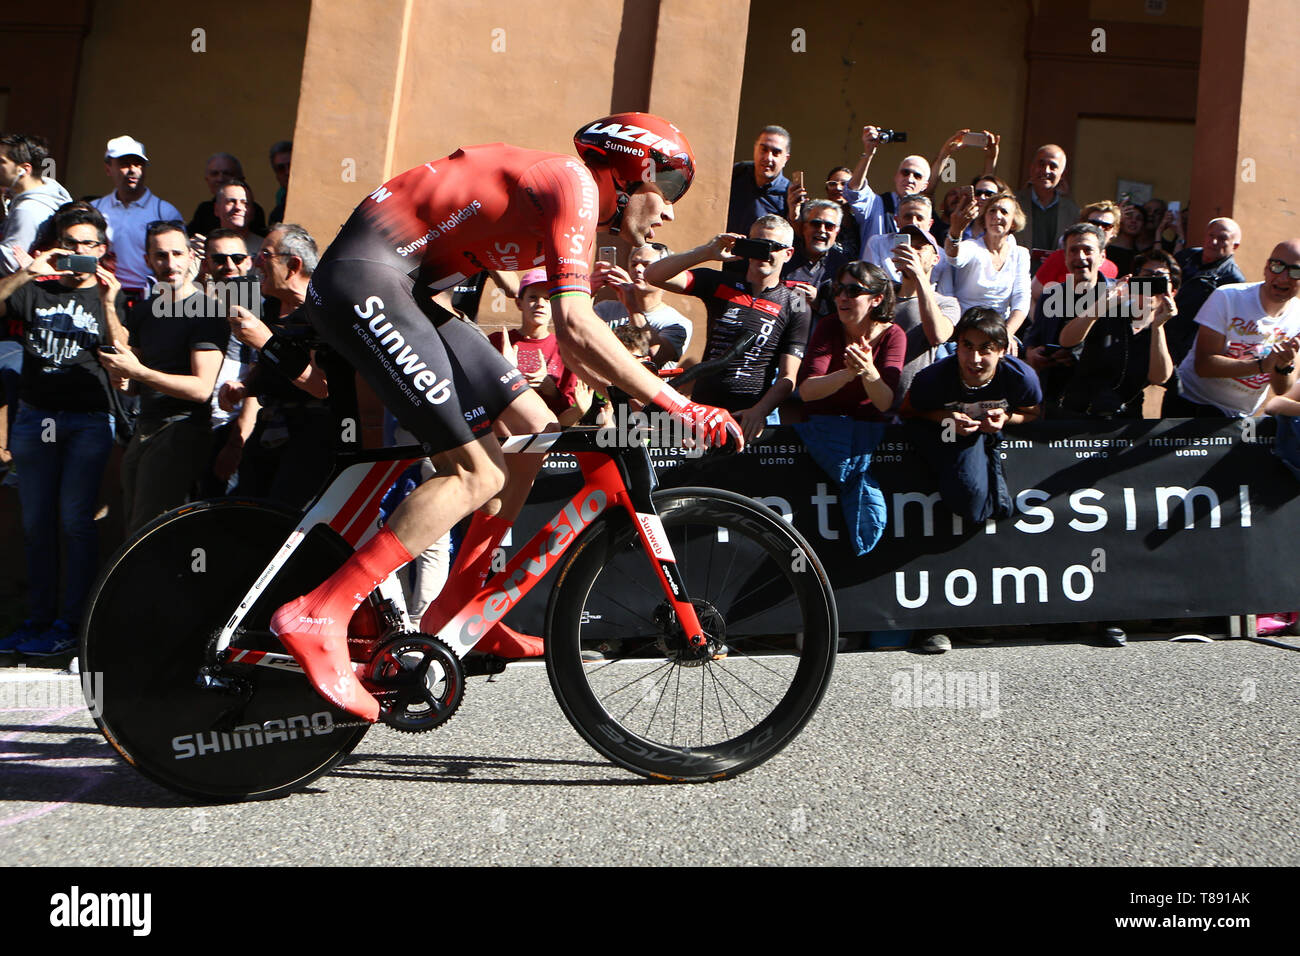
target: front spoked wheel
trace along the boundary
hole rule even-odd
[[[576,542],[558,578],[548,615],[547,664],[552,686],[564,712],[586,740],[615,763],[647,777],[692,782],[734,776],[763,762],[788,744],[812,716],[831,678],[838,630],[833,591],[818,558],[803,538],[770,510],[748,498],[714,489],[687,488],[660,491],[653,497],[686,588],[710,643],[706,654],[688,646],[631,523],[622,512],[613,512]]]

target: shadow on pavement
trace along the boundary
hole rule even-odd
[[[458,755],[418,755],[404,756],[353,753],[331,776],[423,783],[449,782],[469,784],[590,786],[633,786],[649,784],[653,782],[619,770],[604,760],[572,760],[512,757],[481,757]],[[600,779],[570,777],[570,769],[589,768],[615,772],[618,776]],[[523,769],[529,774],[514,776],[510,771]]]

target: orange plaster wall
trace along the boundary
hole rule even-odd
[[[146,183],[153,192],[177,206],[187,220],[199,202],[212,198],[201,175],[209,154],[224,150],[240,157],[256,199],[269,213],[278,187],[266,154],[272,143],[293,136],[309,6],[308,0],[279,0],[272,4],[229,4],[191,9],[165,0],[115,0],[93,4],[89,31],[84,39],[66,166],[58,177],[75,197],[106,194],[112,188],[102,162],[107,139],[127,132],[144,143],[151,162]],[[196,50],[195,29],[202,29],[202,52]],[[65,65],[41,67],[63,73]]]
[[[1282,0],[1251,0],[1246,25],[1244,66],[1235,162],[1233,216],[1243,227],[1243,241],[1236,257],[1249,282],[1261,279],[1264,262],[1277,242],[1300,237],[1300,135],[1292,119],[1280,119],[1286,114],[1283,105],[1300,91],[1300,64],[1296,57],[1294,36],[1278,25],[1294,22],[1296,5]]]
[[[697,179],[674,221],[657,237],[678,250],[710,239],[725,212],[746,39],[749,0],[722,0],[705,8],[682,0],[593,4],[548,16],[522,16],[517,3],[499,0],[468,4],[444,0],[314,0],[302,81],[288,213],[326,245],[359,201],[389,176],[465,145],[499,141],[571,154],[573,134],[582,123],[616,110],[649,110],[672,118],[690,138],[700,164]],[[513,305],[505,303],[502,318],[509,323],[519,319]],[[672,304],[692,314],[693,300],[679,299]],[[483,308],[502,304],[489,294]]]

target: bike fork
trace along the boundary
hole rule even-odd
[[[666,599],[670,605],[689,646],[702,651],[708,642],[695,607],[688,594],[662,523],[654,507],[652,495],[658,484],[646,446],[640,446],[635,450],[629,449],[615,459],[584,461],[584,454],[577,455],[586,475],[589,465],[594,472],[604,468],[618,468],[621,472],[619,479],[624,488],[617,498],[633,520],[644,552],[655,572]]]

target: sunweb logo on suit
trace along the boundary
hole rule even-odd
[[[446,378],[439,380],[417,353],[407,344],[403,335],[393,327],[383,311],[385,305],[378,296],[368,296],[363,305],[354,305],[354,311],[359,318],[367,321],[367,327],[378,339],[378,344],[394,357],[396,365],[418,391],[424,392],[427,400],[436,406],[445,402],[451,397],[450,381]]]

